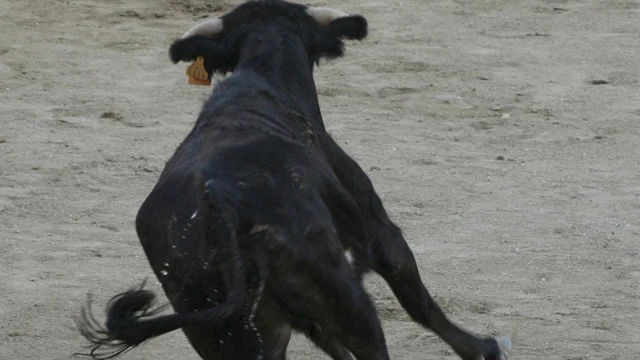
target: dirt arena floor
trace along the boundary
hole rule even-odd
[[[513,336],[513,359],[640,359],[640,1],[513,0],[493,1],[445,0],[309,0],[311,5],[324,5],[367,16],[371,34],[365,41],[350,43],[344,59],[323,63],[315,73],[325,123],[332,134],[369,174],[393,219],[403,228],[418,260],[425,283],[454,320],[475,332]],[[166,161],[189,131],[210,88],[189,86],[184,72],[187,64],[171,65],[167,52],[170,42],[203,17],[231,9],[239,1],[167,0],[0,0],[0,359],[68,359],[85,344],[72,323],[90,290],[100,311],[109,297],[152,275],[135,234],[134,217]],[[410,321],[383,282],[371,275],[366,283],[382,318],[393,359],[456,359],[453,353],[438,338]],[[180,331],[151,341],[121,358],[126,359],[198,359]],[[305,338],[297,337],[290,346],[289,359],[325,359]],[[150,288],[161,291],[153,277]]]

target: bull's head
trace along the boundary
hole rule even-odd
[[[363,39],[367,34],[367,23],[365,18],[359,15],[350,16],[340,11],[327,8],[314,8],[279,0],[248,1],[221,17],[205,21],[188,30],[181,38],[173,43],[170,49],[171,60],[175,63],[182,61],[191,61],[200,56],[204,57],[207,71],[224,73],[235,69],[239,62],[241,50],[245,41],[252,33],[264,32],[268,28],[274,30],[268,34],[295,36],[304,47],[312,64],[323,57],[340,57],[343,53],[343,39]]]

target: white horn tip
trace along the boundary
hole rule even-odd
[[[207,36],[211,37],[219,33],[223,30],[223,20],[218,18],[214,19],[208,20],[196,25],[187,31],[182,37],[182,39],[197,35]]]
[[[307,9],[307,13],[317,21],[320,25],[326,25],[339,18],[348,16],[348,14],[334,9],[321,7],[311,7]]]

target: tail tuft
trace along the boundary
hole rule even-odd
[[[144,342],[149,338],[145,331],[140,331],[138,324],[140,319],[152,316],[165,309],[166,305],[156,306],[156,297],[152,292],[143,289],[144,283],[139,288],[126,291],[113,297],[107,305],[107,316],[106,327],[99,323],[94,316],[91,308],[92,296],[88,294],[86,307],[82,308],[80,318],[75,321],[79,331],[89,342],[90,353],[79,353],[74,355],[89,356],[97,360],[111,359],[128,351]]]
[[[230,317],[242,309],[247,297],[247,288],[243,257],[236,235],[239,218],[235,205],[237,198],[234,193],[236,189],[221,182],[210,180],[203,184],[205,194],[201,208],[206,219],[204,232],[206,237],[202,240],[220,247],[220,252],[225,260],[219,263],[225,284],[230,284],[226,300],[219,305],[197,311],[161,315],[155,316],[166,306],[157,306],[155,296],[152,292],[143,289],[144,284],[136,289],[132,289],[114,296],[107,305],[107,319],[104,325],[95,319],[91,309],[91,296],[89,295],[86,307],[82,308],[81,315],[76,321],[77,328],[89,342],[89,353],[76,355],[89,356],[97,360],[111,359],[126,352],[150,339],[187,326],[216,323]]]

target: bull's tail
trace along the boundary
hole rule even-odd
[[[150,291],[140,288],[127,291],[113,297],[107,307],[107,320],[104,326],[99,323],[92,314],[90,304],[82,310],[81,316],[76,322],[81,333],[90,343],[90,352],[82,355],[90,356],[95,359],[111,359],[133,348],[154,337],[191,325],[209,324],[229,317],[241,309],[247,296],[246,277],[243,268],[236,232],[238,220],[237,210],[233,204],[233,192],[210,179],[204,186],[205,198],[200,210],[205,218],[207,236],[209,241],[216,241],[223,256],[222,272],[225,284],[229,286],[227,298],[223,303],[208,309],[195,312],[155,316],[162,308],[155,305],[155,295]]]

